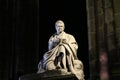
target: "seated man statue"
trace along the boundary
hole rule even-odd
[[[47,52],[43,55],[43,59],[39,62],[38,67],[38,72],[36,73],[40,73],[50,70],[58,70],[56,69],[61,70],[59,69],[66,71],[66,72],[70,72],[74,74],[75,74],[75,75],[78,79],[79,80],[84,80],[83,64],[81,60],[78,59],[77,54],[78,45],[75,39],[72,35],[65,32],[64,33],[65,26],[63,21],[62,20],[58,20],[55,24],[56,33],[51,36],[48,43],[48,50],[49,48],[48,52]]]

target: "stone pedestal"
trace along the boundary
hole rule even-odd
[[[75,75],[70,73],[59,70],[52,70],[50,71],[45,71],[47,72],[37,74],[37,73],[28,74],[20,77],[19,80],[78,80],[75,76]]]

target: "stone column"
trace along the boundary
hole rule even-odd
[[[108,80],[110,78],[111,80],[115,80],[120,79],[120,58],[119,60],[120,54],[119,56],[120,50],[120,0],[86,0],[87,2],[87,8],[88,26],[89,44],[89,50],[90,60],[91,80],[101,79],[102,80]],[[105,66],[105,71],[104,69]],[[110,73],[110,77],[109,75]]]

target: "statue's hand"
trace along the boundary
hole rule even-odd
[[[60,42],[58,38],[55,38],[54,41],[54,43],[59,43]]]
[[[67,40],[65,38],[64,40],[63,38],[62,43],[67,44]]]

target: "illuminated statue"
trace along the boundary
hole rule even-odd
[[[36,73],[40,73],[50,70],[62,70],[67,73],[68,72],[72,72],[70,73],[75,74],[76,77],[80,80],[84,80],[83,64],[81,60],[78,59],[77,54],[78,45],[75,39],[72,35],[65,32],[64,33],[65,26],[63,21],[59,20],[55,23],[55,25],[56,33],[51,36],[48,42],[48,50],[49,48],[48,52],[47,52],[43,55],[43,59],[39,62],[38,67],[38,72]]]

